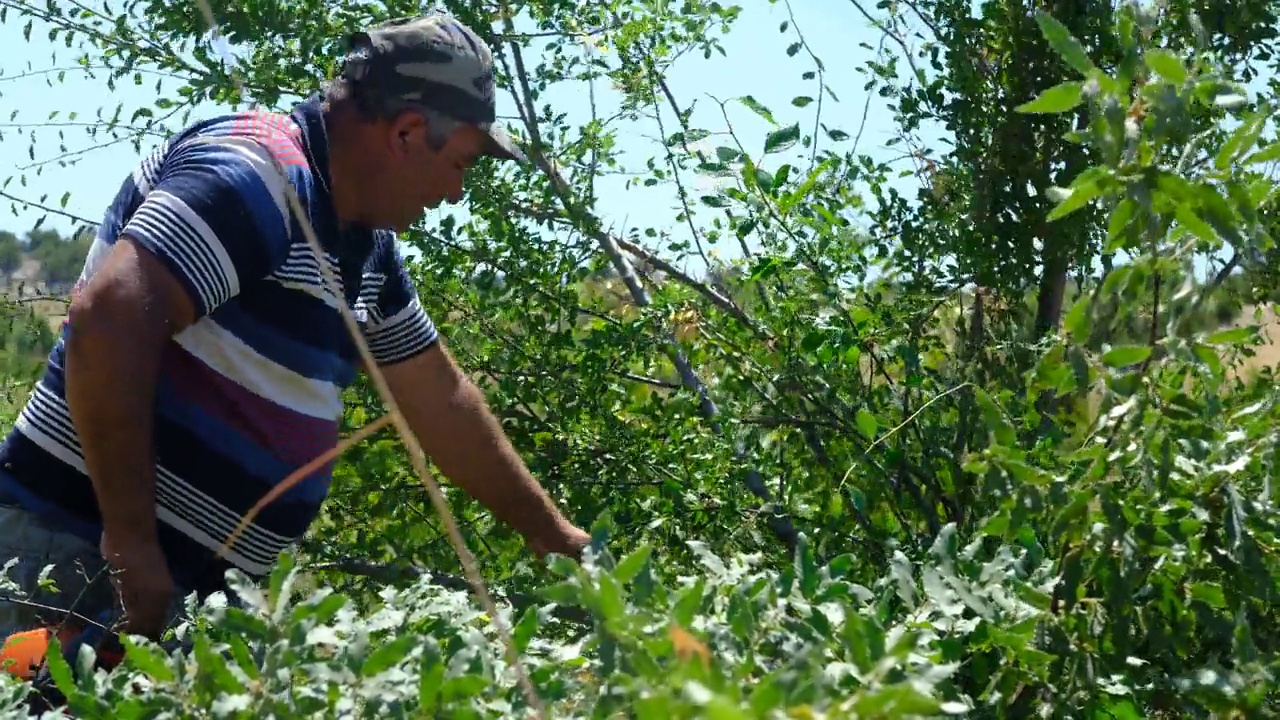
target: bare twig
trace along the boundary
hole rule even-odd
[[[818,132],[821,126],[822,111],[824,102],[823,97],[827,89],[825,81],[825,66],[810,46],[796,22],[793,8],[790,0],[784,0],[790,24],[803,48],[817,68],[816,75],[818,86],[815,111],[813,134],[809,171],[811,173],[816,163],[819,144],[818,139]]]
[[[72,611],[5,594],[0,594],[0,602],[10,603],[59,614],[64,616],[64,620],[73,618],[79,621],[110,631],[112,629],[99,621]]]
[[[69,212],[33,201],[24,199],[0,190],[0,198],[2,198],[21,205],[33,208],[74,220],[83,224],[92,225],[96,226],[97,222]]]
[[[869,90],[866,95],[858,129],[855,134],[850,152],[856,152],[864,133],[869,116],[869,111],[872,98],[877,95]],[[878,41],[877,50],[877,56],[882,55],[884,51],[884,45],[887,35],[883,33]]]
[[[682,139],[682,145],[687,154],[695,155],[686,142],[690,128],[685,118],[682,114],[674,95],[664,77],[655,73],[654,78],[667,100],[680,124],[683,132]],[[748,260],[752,258],[753,254],[747,244],[744,234],[735,231],[734,235],[737,239],[744,256]],[[766,310],[772,310],[772,305],[762,283],[756,286],[757,296]],[[754,329],[753,324],[744,314],[738,319]],[[692,225],[691,214],[686,206],[686,216],[690,218],[690,229],[696,233]],[[759,337],[761,332],[756,331]],[[668,147],[668,156],[670,152]]]
[[[392,419],[390,415],[385,415],[368,423],[327,451],[300,467],[275,486],[254,505],[241,519],[224,544],[222,552],[226,551],[264,507],[327,463],[340,455],[354,445],[391,423]]]
[[[681,168],[671,148],[666,142],[667,135],[657,94],[652,95],[652,105],[660,136],[663,138],[662,147],[676,187],[677,193],[690,234],[699,255],[709,269],[712,265],[703,245],[702,236],[694,222],[693,213],[688,200],[688,192],[681,176]],[[650,81],[663,92],[682,129],[687,129],[679,106],[665,81],[657,71],[651,57],[645,56],[642,61],[645,71],[650,77]],[[687,155],[694,155],[687,143],[687,136],[682,134],[681,144]],[[624,64],[629,61],[625,54],[620,52],[620,57],[624,57]]]
[[[597,243],[605,242],[601,236],[606,235],[613,244],[655,270],[659,270],[697,292],[714,305],[741,323],[759,338],[767,339],[770,335],[747,315],[745,311],[730,299],[704,282],[700,282],[649,250],[620,236],[609,233],[594,225],[590,231]],[[544,222],[574,226],[575,220],[558,210],[553,209],[520,205],[519,209],[528,216]]]
[[[635,256],[651,266],[667,274],[700,293],[714,305],[736,319],[761,339],[769,338],[769,334],[755,322],[734,302],[706,284],[696,280],[645,248],[622,237],[613,237],[613,242],[620,248]]]

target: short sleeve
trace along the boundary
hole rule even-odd
[[[282,176],[264,143],[245,137],[198,137],[183,141],[168,153],[141,203],[122,228],[120,237],[129,236],[159,258],[178,279],[195,305],[196,317],[204,317],[239,293],[243,283],[268,276],[287,257],[292,222]]]
[[[375,306],[365,327],[365,338],[374,359],[380,366],[401,362],[425,351],[438,341],[438,332],[432,320],[420,303],[417,289],[404,265],[402,256],[395,244],[393,237],[389,235],[380,240],[378,251],[380,272],[385,275],[385,281],[378,295]]]

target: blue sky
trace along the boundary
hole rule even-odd
[[[681,105],[698,100],[691,124],[716,133],[703,146],[731,144],[724,135],[727,125],[711,96],[727,99],[750,94],[770,108],[780,123],[798,122],[807,132],[812,130],[816,103],[802,109],[791,106],[793,96],[818,96],[817,82],[800,76],[814,67],[804,51],[788,58],[785,48],[797,39],[795,27],[826,65],[826,82],[839,101],[823,97],[822,122],[857,136],[865,108],[870,107],[857,149],[883,162],[902,157],[902,147],[885,147],[897,131],[881,97],[872,97],[868,106],[861,65],[872,56],[881,36],[848,0],[792,0],[793,22],[785,33],[778,28],[790,15],[785,3],[749,0],[739,3],[745,8],[727,36],[722,38],[726,53],[706,59],[694,52],[678,61],[667,82]],[[126,112],[154,102],[154,76],[138,87],[125,81],[111,91],[102,82],[71,71],[60,84],[45,69],[70,66],[72,54],[61,42],[46,41],[47,27],[35,26],[30,45],[22,37],[20,21],[13,12],[0,28],[0,120],[0,182],[10,173],[27,175],[25,188],[16,177],[2,191],[57,207],[64,192],[70,193],[66,211],[96,220],[139,155],[128,142],[87,150],[100,142],[86,137],[83,127],[38,127],[34,161],[26,135],[36,123],[69,121],[68,112],[80,114],[73,122],[91,122],[97,109],[109,114],[121,102]],[[606,226],[618,233],[642,232],[648,227],[677,239],[687,239],[687,226],[678,217],[678,197],[671,183],[648,189],[621,173],[597,179],[598,212]],[[626,169],[638,171],[649,158],[664,163],[657,125],[652,120],[614,122]],[[591,119],[586,85],[560,85],[543,97],[575,127]],[[749,152],[758,152],[770,126],[740,104],[729,105],[729,121]],[[11,215],[8,201],[0,197],[0,228],[22,233],[46,212],[28,208]],[[594,89],[600,115],[609,116],[619,105],[619,95],[602,82]],[[786,160],[803,169],[807,164],[807,151],[797,145],[789,154],[771,156],[763,165],[772,170]],[[64,167],[49,161],[60,154],[58,131],[77,163]],[[706,181],[686,176],[686,188],[694,198],[709,189]],[[913,195],[919,181],[909,176],[893,181],[903,194]],[[926,128],[922,139],[940,153],[943,149],[936,129]],[[499,114],[515,116],[514,104],[506,93],[499,95]],[[49,214],[46,225],[69,231],[75,222]],[[720,211],[701,207],[694,222],[704,226]],[[732,259],[742,253],[724,244],[711,251]],[[439,209],[427,213],[428,223],[457,210]],[[196,114],[204,117],[225,109],[206,104]],[[668,135],[676,125],[669,108],[663,110]],[[702,263],[692,259],[681,264],[696,275]],[[895,166],[907,171],[912,165],[898,159]],[[527,53],[526,63],[537,63],[536,54]]]
[[[122,178],[139,156],[127,141],[77,154],[76,164],[65,167],[47,161],[60,155],[58,131],[63,130],[67,151],[76,152],[100,143],[86,136],[82,127],[38,128],[34,163],[25,136],[31,125],[49,122],[50,112],[61,113],[52,122],[68,122],[67,113],[78,112],[77,122],[91,121],[99,107],[110,113],[118,102],[124,104],[125,114],[154,100],[154,77],[141,86],[121,82],[115,92],[75,71],[58,84],[49,74],[20,76],[25,73],[70,65],[71,52],[59,41],[47,42],[44,29],[37,23],[30,45],[23,40],[20,23],[12,12],[0,30],[0,124],[0,166],[15,174],[26,174],[26,188],[15,178],[3,191],[23,198],[57,206],[64,192],[71,193],[65,210],[96,220],[109,201]],[[786,6],[757,0],[742,3],[745,9],[723,42],[727,56],[714,55],[707,61],[698,52],[681,59],[668,79],[673,94],[683,104],[698,99],[692,124],[720,133],[727,127],[710,95],[723,99],[750,94],[772,109],[780,124],[800,121],[802,128],[813,128],[815,104],[801,110],[790,104],[795,95],[818,96],[816,81],[803,81],[800,74],[814,67],[803,51],[791,58],[784,51],[797,38],[793,29],[781,34],[778,25],[789,18]],[[827,67],[826,81],[840,102],[824,97],[823,122],[855,135],[863,113],[865,76],[853,70],[874,53],[857,45],[875,46],[881,37],[847,0],[793,0],[794,24]],[[614,230],[653,228],[680,234],[684,228],[676,216],[677,197],[673,187],[642,188],[637,181],[629,188],[623,175],[599,180],[599,213]],[[655,122],[619,124],[619,144],[630,168],[640,168],[648,157],[662,158]],[[858,149],[881,159],[901,154],[883,145],[896,131],[882,103],[873,102]],[[576,126],[592,116],[585,86],[565,86],[545,97]],[[765,121],[736,103],[730,110],[730,121],[747,149],[758,151],[769,128]],[[9,202],[0,199],[0,228],[26,231],[43,212],[33,209],[20,210],[16,218],[8,210]],[[618,106],[618,93],[597,83],[596,105],[604,115]],[[45,224],[66,231],[75,222],[50,215]],[[511,98],[501,95],[499,113],[515,115]],[[776,158],[768,167],[803,157],[796,152]],[[675,118],[665,109],[666,132],[673,132]],[[711,137],[707,145],[728,144],[728,137]],[[222,108],[205,105],[198,115],[213,114]],[[906,190],[916,181],[908,178],[899,183]],[[741,254],[731,248],[720,248],[723,255]],[[705,209],[700,219],[708,222],[713,211]],[[706,185],[696,185],[689,191],[696,196]]]

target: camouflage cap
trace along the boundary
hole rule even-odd
[[[473,30],[444,10],[435,9],[422,16],[394,19],[352,34],[348,39],[349,49],[342,71],[344,77],[365,84],[385,96],[428,108],[459,121],[475,125],[485,131],[493,141],[490,153],[497,157],[525,162],[526,158],[496,119],[494,67],[492,52]]]

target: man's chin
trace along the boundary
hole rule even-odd
[[[409,231],[417,223],[424,218],[427,213],[441,206],[443,202],[439,200],[434,200],[424,206],[419,213],[405,219],[391,228],[398,233],[403,233]]]

